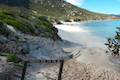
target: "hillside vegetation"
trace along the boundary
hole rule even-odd
[[[48,18],[59,19],[65,20],[69,19],[73,19],[77,21],[78,19],[78,21],[85,20],[89,20],[104,19],[109,18],[110,16],[102,14],[100,14],[92,12],[89,11],[75,6],[71,4],[66,2],[63,0],[4,0],[0,1],[1,6],[0,8],[5,8],[5,7],[9,10],[12,6],[12,11],[14,6],[14,11],[15,11],[27,14],[30,13],[28,14],[33,14],[38,16],[39,15],[44,15],[50,17]]]
[[[26,17],[22,16],[19,13],[15,14],[12,12],[7,11],[3,10],[0,10],[0,34],[4,34],[8,33],[4,31],[7,30],[4,28],[8,25],[12,26],[15,30],[20,32],[22,33],[29,34],[34,36],[38,36],[47,37],[54,39],[55,40],[60,38],[57,36],[57,32],[58,32],[56,28],[48,21],[46,17],[42,16],[37,17],[35,16],[30,15]]]

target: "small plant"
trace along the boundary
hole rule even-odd
[[[16,54],[10,53],[8,54],[7,55],[7,61],[10,62],[18,63],[21,62],[21,59],[17,58]]]

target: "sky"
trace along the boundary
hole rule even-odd
[[[64,0],[66,1],[73,4],[74,5],[84,8],[88,10],[101,13],[110,14],[120,14],[120,0]]]

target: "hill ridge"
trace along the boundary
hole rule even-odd
[[[103,19],[110,18],[110,16],[104,14],[100,14],[89,11],[85,9],[80,8],[71,4],[66,2],[67,1],[61,0],[46,0],[48,1],[44,0],[3,0],[5,1],[0,1],[0,4],[3,5],[10,7],[15,7],[23,11],[27,10],[26,9],[31,11],[32,14],[39,15],[43,15],[48,16],[53,18],[62,19],[75,19],[77,22],[77,20],[79,21],[86,20],[90,20]],[[25,10],[22,10],[23,9],[25,8]]]

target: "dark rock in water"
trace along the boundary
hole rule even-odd
[[[69,19],[65,19],[67,20],[63,20],[66,22],[73,22]]]
[[[75,22],[83,21],[81,19],[74,19]]]
[[[55,18],[55,23],[58,24],[64,24],[62,22],[56,19]]]

